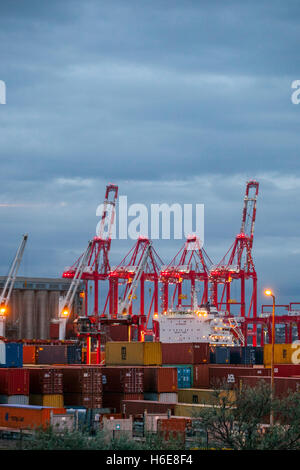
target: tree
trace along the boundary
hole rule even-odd
[[[275,398],[271,404],[270,395],[270,386],[263,381],[255,387],[243,387],[239,390],[235,390],[234,399],[225,383],[220,391],[216,389],[214,393],[217,403],[212,405],[208,405],[195,415],[208,436],[208,447],[213,448],[227,448],[235,450],[300,449],[300,398],[298,393],[290,393],[285,397]],[[273,410],[276,422],[274,426],[270,427],[269,421],[271,406]]]

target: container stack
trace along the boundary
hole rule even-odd
[[[0,368],[0,404],[21,405],[29,405],[29,374],[27,370],[20,368]]]
[[[174,367],[144,367],[144,399],[152,401],[155,401],[167,403],[176,403],[178,400],[178,378],[177,369]]]
[[[102,408],[103,400],[102,375],[102,369],[98,366],[67,366],[59,369],[62,375],[63,383],[63,393],[65,406],[70,406],[83,407],[88,409],[93,408]]]
[[[177,371],[178,384],[177,382],[178,389],[193,387],[194,379],[194,367],[207,364],[209,361],[209,347],[208,343],[162,343],[162,362],[164,367],[176,367]]]
[[[51,366],[36,367],[32,366],[27,368],[29,375],[29,389],[30,393],[29,400],[30,405],[42,406],[58,408],[63,408],[64,404],[63,393],[63,377],[60,370]]]
[[[116,366],[114,367],[105,367],[102,372],[103,392],[103,407],[113,409],[115,413],[120,413],[123,400],[144,400],[144,368],[138,367],[132,367]]]

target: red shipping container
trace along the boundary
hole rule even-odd
[[[122,402],[125,400],[131,400],[138,401],[143,400],[144,396],[143,394],[118,393],[114,393],[108,392],[107,393],[103,393],[103,408],[108,408],[112,410],[114,409],[116,413],[118,413],[122,412],[121,408],[122,406]]]
[[[169,367],[144,367],[144,392],[166,393],[177,392],[178,385],[177,382],[177,368]]]
[[[32,345],[23,345],[23,364],[36,364],[36,346]]]
[[[80,394],[93,394],[93,371],[91,367],[85,367],[69,366],[60,369],[62,373],[63,377],[63,393]]]
[[[78,365],[67,366],[63,366],[59,368],[63,378],[63,389],[64,393],[79,393],[87,394],[102,393],[102,367],[93,365],[86,365],[76,364]]]
[[[165,419],[158,419],[157,424],[157,431],[161,436],[164,440],[177,439],[184,442],[185,440],[185,434],[187,425],[191,426],[191,421],[184,418],[177,418],[173,418]]]
[[[92,370],[92,390],[94,394],[101,393],[102,395],[103,388],[102,371],[103,369],[99,367],[94,367]]]
[[[64,396],[64,402],[65,406],[80,406],[91,409],[92,408],[102,408],[102,395],[100,394],[78,393],[65,393]]]
[[[213,367],[209,366],[209,384],[210,388],[221,387],[225,384],[228,386],[235,387],[239,385],[239,377],[244,376],[252,376],[257,377],[266,376],[270,375],[270,369],[261,368],[239,367],[224,366],[222,367]]]
[[[51,419],[51,412],[54,414],[65,414],[66,412],[65,408],[55,408],[35,406],[30,406],[6,405],[2,404],[0,407],[0,426],[3,427],[22,429],[31,429],[41,427],[44,429],[50,425]]]
[[[0,368],[0,394],[7,395],[29,395],[29,374],[27,370],[22,368]]]
[[[63,394],[63,377],[61,372],[59,369],[49,366],[47,367],[28,367],[23,370],[27,370],[29,374],[29,390],[31,394]]]
[[[104,331],[103,340],[102,338],[102,334],[101,336],[102,344],[108,341],[128,341],[128,326],[126,325],[104,325],[103,327]]]
[[[274,382],[275,396],[279,398],[282,397],[287,396],[290,391],[292,393],[300,391],[300,378],[284,377],[274,377]],[[244,386],[254,387],[258,385],[262,380],[271,385],[271,377],[259,377],[261,378],[255,377],[247,376],[245,377],[240,377],[239,380],[240,386]]]
[[[281,364],[277,365],[274,365],[274,376],[281,377],[289,377],[293,376],[300,375],[300,364]]]
[[[210,388],[209,373],[209,365],[205,364],[201,364],[199,365],[194,365],[193,378],[193,387],[196,388]]]
[[[139,415],[143,415],[146,410],[150,414],[166,414],[170,410],[171,415],[174,415],[174,412],[176,404],[174,403],[166,403],[154,401],[142,400],[122,400],[121,412],[125,414],[125,416],[127,419],[130,415],[135,416]]]
[[[117,367],[104,367],[102,371],[103,379],[103,390],[106,391],[124,393],[144,393],[144,369],[137,367]]]
[[[192,364],[209,363],[209,343],[162,343],[162,364]]]

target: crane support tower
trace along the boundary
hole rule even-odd
[[[198,303],[197,296],[199,292],[199,283],[202,288],[200,292],[200,304],[206,304],[208,301],[208,292],[209,268],[212,264],[211,260],[203,248],[200,239],[195,235],[191,235],[187,237],[184,245],[167,266],[163,266],[160,275],[160,280],[162,284],[162,311],[166,312],[169,307],[179,309],[183,307],[192,308]],[[170,286],[174,286],[171,302],[169,302],[170,294]],[[188,291],[184,292],[186,283],[189,283]],[[185,298],[189,303],[183,301]]]
[[[118,266],[112,268],[109,276],[110,280],[110,314],[111,318],[120,319],[125,310],[125,315],[130,315],[134,323],[139,325],[139,337],[143,337],[144,332],[147,332],[150,320],[153,315],[158,312],[159,284],[159,275],[163,262],[155,250],[150,240],[146,237],[140,236],[136,243],[130,251],[123,259]],[[151,282],[151,287],[149,287],[149,300],[146,296],[145,289],[146,282]],[[140,296],[138,311],[135,311],[137,307],[133,305],[133,300]],[[123,285],[123,292],[120,291]]]
[[[14,285],[24,252],[28,237],[28,234],[24,234],[21,242],[19,246],[12,264],[10,269],[2,291],[0,297],[0,336],[5,337],[5,325],[7,312],[12,290],[13,290]]]

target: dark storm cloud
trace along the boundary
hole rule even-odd
[[[43,2],[2,1],[0,8],[0,39],[1,49],[0,78],[7,84],[7,104],[0,107],[0,150],[2,181],[0,192],[0,212],[3,220],[1,270],[5,272],[21,233],[29,231],[27,270],[36,275],[59,275],[62,269],[78,257],[94,233],[96,222],[95,210],[103,198],[105,186],[110,180],[120,185],[120,193],[127,195],[130,201],[148,204],[152,202],[205,203],[205,247],[214,261],[218,261],[229,247],[239,229],[245,181],[256,177],[261,183],[254,247],[260,278],[282,290],[282,296],[296,296],[298,285],[296,267],[299,260],[299,219],[294,207],[300,204],[299,126],[300,108],[291,103],[291,82],[299,78],[298,55],[300,7],[298,1],[200,1],[111,1],[64,1]],[[181,243],[158,241],[159,253],[167,262],[178,251]],[[132,242],[114,241],[113,264],[117,263],[131,246]],[[1,203],[15,206],[1,208]]]

